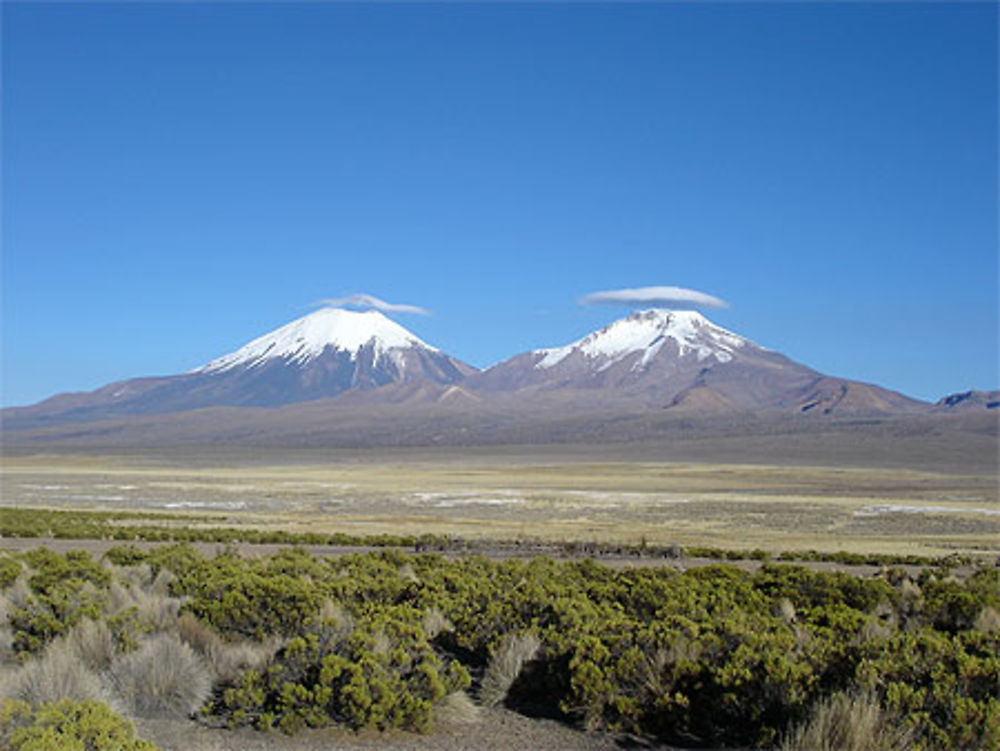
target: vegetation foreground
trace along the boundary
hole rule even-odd
[[[206,724],[296,732],[304,727],[401,728],[425,733],[440,719],[474,721],[481,707],[501,704],[527,715],[555,718],[590,730],[627,733],[687,747],[732,746],[786,749],[1000,750],[1000,568],[982,568],[961,582],[942,568],[925,570],[916,581],[897,568],[871,579],[769,563],[753,574],[724,564],[679,572],[668,567],[613,570],[590,561],[493,561],[477,556],[411,555],[389,550],[325,559],[292,547],[267,557],[243,557],[231,550],[210,558],[181,543],[145,552],[127,544],[114,548],[98,562],[85,553],[58,554],[42,548],[23,553],[0,553],[0,648],[3,652],[0,747],[20,751],[70,749],[154,749],[136,736],[126,717],[187,717]]]

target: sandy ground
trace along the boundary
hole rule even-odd
[[[616,751],[624,748],[670,749],[674,748],[647,741],[579,731],[553,721],[532,719],[504,709],[485,710],[474,724],[442,726],[427,735],[399,732],[380,733],[372,731],[357,733],[338,728],[304,731],[291,737],[276,731],[267,733],[248,730],[224,730],[207,728],[188,721],[142,720],[135,722],[139,736],[156,743],[167,751],[357,751],[379,749],[398,751]]]

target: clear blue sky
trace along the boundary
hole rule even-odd
[[[310,310],[313,301],[360,292],[432,309],[432,316],[401,315],[396,319],[449,353],[482,367],[529,348],[565,344],[629,310],[579,306],[577,299],[596,290],[653,285],[688,286],[730,301],[729,309],[707,312],[714,321],[824,372],[871,381],[926,399],[969,388],[998,387],[997,134],[997,6],[987,3],[613,4],[60,4],[3,4],[3,404],[20,404],[133,376],[175,373],[192,368]]]

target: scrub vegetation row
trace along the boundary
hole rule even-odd
[[[210,558],[183,544],[143,551],[129,544],[113,548],[99,561],[84,553],[57,554],[43,548],[0,556],[4,656],[0,748],[91,748],[73,740],[99,727],[122,736],[121,748],[146,748],[120,716],[189,718],[208,724],[294,733],[304,727],[401,728],[424,733],[441,720],[473,722],[483,707],[501,705],[531,716],[551,717],[585,729],[638,735],[688,747],[924,749],[1000,750],[1000,568],[983,568],[960,581],[943,569],[926,569],[915,581],[899,568],[868,579],[769,562],[752,574],[723,564],[678,572],[667,567],[614,570],[591,561],[507,560],[405,553],[389,550],[321,559],[294,547],[264,557],[245,557],[230,549]],[[825,746],[831,733],[846,731],[864,736]]]
[[[418,552],[439,552],[457,554],[543,555],[592,558],[629,557],[671,560],[682,557],[732,561],[738,560],[828,562],[846,565],[897,565],[942,566],[971,565],[977,560],[971,556],[955,554],[944,557],[845,552],[740,550],[701,546],[633,544],[567,541],[472,539],[441,535],[351,535],[343,533],[297,533],[279,530],[263,530],[245,526],[222,526],[218,517],[162,514],[143,512],[69,511],[42,509],[20,509],[7,507],[0,514],[0,538],[92,539],[128,542],[170,542],[240,544],[315,545],[409,549]]]

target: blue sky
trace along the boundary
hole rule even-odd
[[[3,404],[19,404],[124,378],[188,370],[310,310],[313,301],[360,292],[431,309],[432,316],[398,315],[397,320],[449,353],[482,367],[529,348],[564,344],[628,312],[628,307],[580,306],[578,299],[597,290],[654,285],[687,286],[727,300],[730,308],[706,312],[714,321],[824,372],[871,381],[926,399],[969,388],[998,387],[997,198],[997,8],[993,3],[667,4],[65,4],[3,3]]]

